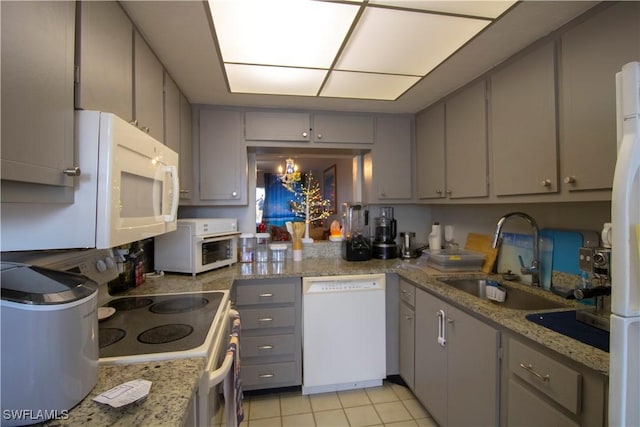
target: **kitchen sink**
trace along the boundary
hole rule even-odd
[[[539,310],[560,308],[564,308],[567,306],[556,301],[518,289],[509,287],[504,287],[507,293],[506,297],[504,302],[494,302],[505,308],[523,310]],[[481,298],[486,298],[485,283],[485,279],[469,278],[453,278],[451,279],[440,279],[441,282],[472,295]]]

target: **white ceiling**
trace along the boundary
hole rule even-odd
[[[228,91],[212,32],[206,2],[185,0],[181,1],[121,1],[122,5],[151,47],[192,104],[200,104],[349,111],[400,113],[414,113],[421,110],[479,76],[527,46],[573,19],[598,3],[582,1],[523,1],[452,56],[396,101],[387,101],[289,96],[233,94]]]

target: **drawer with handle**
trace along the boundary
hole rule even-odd
[[[581,407],[581,399],[582,375],[561,363],[535,350],[516,340],[509,338],[508,349],[508,363],[509,369],[513,374],[543,393],[574,414],[579,414]]]
[[[293,327],[296,322],[296,311],[294,307],[283,307],[279,308],[269,308],[241,309],[242,321],[243,330],[273,328]]]
[[[299,381],[295,362],[288,362],[286,363],[278,363],[254,365],[246,364],[242,364],[242,373],[243,385],[246,389],[267,388],[275,386],[296,385]]]
[[[285,335],[250,336],[244,336],[242,339],[242,358],[257,357],[278,356],[290,354],[293,354],[295,350],[295,339],[293,334],[289,334]]]
[[[243,305],[277,304],[288,303],[294,303],[296,298],[295,287],[290,284],[267,284],[255,285],[239,284],[236,290],[236,305]]]

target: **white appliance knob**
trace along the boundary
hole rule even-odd
[[[106,262],[105,264],[104,260],[98,260],[96,263],[96,269],[100,272],[105,272],[107,269]]]
[[[106,264],[107,269],[111,269],[115,267],[116,265],[114,259],[111,257],[106,257],[104,260],[105,266]]]

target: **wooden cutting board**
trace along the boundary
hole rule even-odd
[[[481,270],[482,272],[487,273],[491,272],[496,261],[498,250],[492,247],[492,238],[491,236],[473,233],[468,233],[466,243],[464,249],[476,252],[483,253],[485,257]]]

